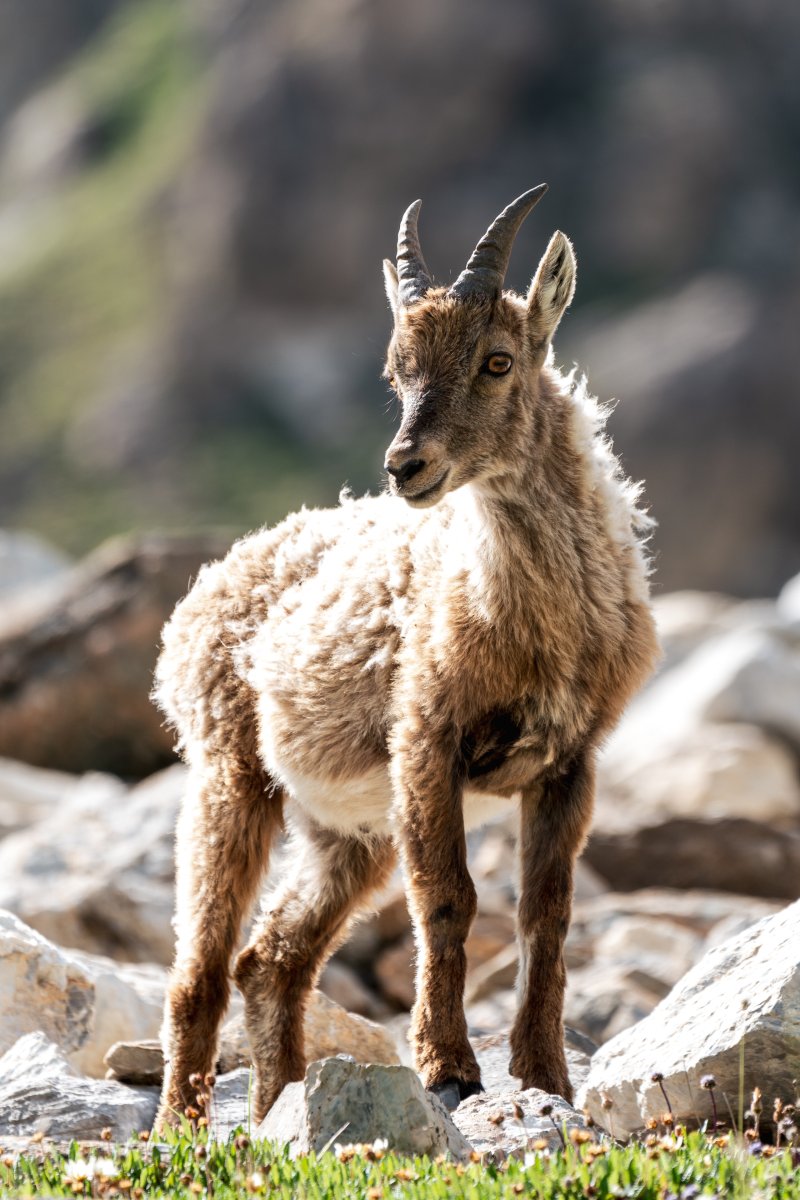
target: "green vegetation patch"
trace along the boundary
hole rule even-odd
[[[523,1160],[515,1159],[499,1166],[475,1158],[467,1164],[395,1156],[381,1143],[355,1147],[337,1145],[328,1153],[292,1159],[287,1151],[237,1132],[223,1145],[192,1134],[188,1127],[163,1142],[121,1147],[110,1144],[91,1150],[72,1144],[67,1153],[44,1153],[43,1157],[4,1155],[0,1160],[0,1196],[107,1197],[208,1197],[259,1196],[290,1197],[363,1197],[368,1200],[396,1197],[530,1197],[665,1200],[693,1200],[702,1197],[800,1198],[799,1152],[765,1145],[757,1141],[676,1130],[624,1147],[584,1140],[581,1132],[565,1149],[550,1153],[542,1143],[534,1143]]]
[[[43,196],[35,184],[14,259],[0,274],[0,471],[14,488],[15,522],[43,525],[39,511],[26,512],[26,492],[34,505],[44,475],[50,494],[63,492],[80,509],[83,488],[87,505],[95,504],[98,490],[112,510],[124,507],[128,497],[116,496],[113,478],[98,489],[91,472],[81,473],[64,453],[64,438],[112,370],[116,355],[138,340],[153,339],[165,319],[165,248],[160,242],[157,204],[192,145],[202,115],[203,85],[182,6],[158,0],[138,0],[121,8],[55,86],[53,95],[80,114],[71,153],[77,161],[65,164]]]

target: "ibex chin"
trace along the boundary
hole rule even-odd
[[[551,338],[574,292],[575,259],[567,237],[554,233],[525,298],[502,289],[514,236],[546,188],[544,184],[520,196],[493,222],[452,287],[433,285],[416,234],[419,202],[409,206],[400,227],[396,265],[384,262],[386,288],[395,319],[385,372],[402,405],[402,423],[385,456],[389,492],[322,511],[304,510],[237,543],[224,561],[206,566],[166,627],[155,697],[178,733],[190,778],[177,833],[177,947],[164,1024],[166,1076],[158,1122],[169,1122],[195,1100],[196,1079],[214,1068],[219,1025],[229,998],[231,955],[267,865],[271,842],[285,821],[292,841],[287,878],[235,963],[255,1070],[254,1116],[262,1119],[285,1085],[304,1074],[303,1015],[310,990],[328,954],[342,941],[352,916],[389,877],[399,852],[417,941],[417,995],[411,1024],[415,1060],[423,1082],[452,1106],[482,1087],[464,1015],[465,941],[476,910],[476,893],[466,864],[465,827],[484,822],[512,801],[521,807],[519,908],[519,1009],[511,1034],[511,1071],[523,1084],[572,1098],[563,1045],[564,941],[570,915],[573,867],[591,822],[596,750],[658,657],[642,536],[649,524],[603,433],[603,414],[584,386],[552,365]]]

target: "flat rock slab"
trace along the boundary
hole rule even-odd
[[[643,1129],[649,1117],[658,1118],[667,1105],[653,1073],[660,1072],[676,1119],[691,1125],[712,1117],[710,1099],[699,1083],[704,1074],[716,1077],[719,1110],[724,1114],[728,1109],[720,1093],[725,1093],[734,1109],[740,1085],[740,1047],[744,1041],[744,1086],[746,1096],[758,1085],[770,1102],[775,1095],[792,1102],[797,1094],[794,1081],[800,1077],[800,902],[796,902],[710,950],[648,1017],[602,1046],[592,1058],[589,1077],[576,1102],[588,1109],[597,1124],[619,1138]],[[604,1097],[612,1102],[604,1108]]]
[[[386,1138],[392,1149],[405,1154],[434,1156],[448,1152],[456,1160],[468,1159],[471,1148],[437,1098],[426,1092],[417,1074],[408,1067],[356,1063],[343,1057],[311,1063],[302,1082],[287,1085],[266,1118],[257,1128],[255,1136],[289,1146],[294,1156],[312,1151],[319,1153],[337,1143],[371,1143]]]
[[[58,1047],[40,1032],[25,1035],[0,1058],[0,1135],[25,1139],[39,1133],[58,1141],[98,1139],[103,1129],[108,1128],[114,1141],[123,1142],[140,1131],[152,1127],[158,1099],[158,1089],[128,1087],[116,1082],[91,1079],[78,1075]]]
[[[475,1151],[495,1162],[500,1162],[509,1157],[523,1155],[538,1141],[546,1141],[550,1150],[561,1148],[571,1129],[586,1129],[586,1123],[582,1115],[561,1097],[535,1089],[504,1092],[498,1095],[489,1091],[465,1099],[451,1115],[453,1122]]]

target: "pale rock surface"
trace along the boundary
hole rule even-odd
[[[51,545],[38,535],[28,532],[0,530],[0,600],[5,604],[14,599],[29,588],[64,576],[72,564],[68,556]]]
[[[794,745],[800,747],[800,636],[789,626],[760,627],[754,624],[743,624],[704,642],[692,655],[660,677],[633,701],[619,729],[612,735],[602,760],[605,771],[630,752],[648,753],[647,746],[679,741],[705,722],[731,722],[754,725],[773,731]]]
[[[19,1039],[0,1059],[0,1129],[4,1135],[19,1137],[42,1133],[55,1140],[82,1139],[98,1139],[103,1128],[110,1128],[113,1140],[121,1142],[152,1126],[159,1094],[155,1088],[132,1088],[113,1081],[89,1079],[80,1075],[59,1047],[42,1032],[32,1032]]]
[[[309,999],[305,1019],[305,1035],[306,1057],[309,1061],[339,1054],[351,1055],[356,1061],[399,1064],[397,1048],[391,1033],[376,1023],[361,1016],[349,1013],[325,995],[315,990]],[[229,1072],[240,1066],[248,1066],[251,1060],[242,1011],[238,1010],[224,1023],[220,1043],[219,1065],[222,1072]]]
[[[563,1132],[568,1138],[570,1130],[586,1128],[585,1118],[562,1097],[534,1089],[505,1092],[499,1095],[487,1092],[470,1097],[461,1103],[451,1115],[453,1122],[475,1151],[491,1161],[499,1163],[511,1156],[523,1156],[537,1140],[545,1140],[550,1150],[561,1149]],[[523,1115],[521,1120],[514,1115],[514,1105],[521,1107]],[[547,1106],[551,1111],[546,1116],[541,1110]]]
[[[0,759],[0,838],[35,824],[42,819],[51,818],[64,804],[69,804],[75,792],[81,785],[81,778],[65,773],[30,766],[11,759]]]
[[[688,590],[680,590],[653,597],[653,610],[662,650],[662,658],[659,669],[661,674],[685,659],[709,638],[724,628],[724,618],[736,604],[733,599],[722,594]]]
[[[648,1017],[601,1047],[593,1057],[588,1080],[577,1097],[577,1106],[585,1106],[598,1124],[621,1137],[642,1129],[649,1117],[658,1117],[664,1108],[663,1095],[651,1075],[660,1071],[677,1120],[691,1123],[711,1117],[708,1095],[699,1087],[702,1075],[712,1074],[733,1105],[739,1089],[740,1047],[744,1038],[744,1086],[746,1096],[757,1084],[768,1098],[795,1099],[795,1081],[800,1075],[800,906],[799,901],[757,923],[732,940],[710,950]],[[610,1111],[601,1105],[604,1095],[613,1102]]]
[[[57,1045],[76,1070],[99,1077],[105,1073],[103,1057],[110,1044],[123,1039],[155,1037],[160,1024],[166,973],[159,967],[122,964],[61,950],[9,912],[0,911],[0,1052],[8,1050],[22,1035],[39,1030]]]
[[[701,818],[706,821],[729,818],[745,818],[769,823],[798,821],[800,817],[800,785],[795,758],[784,744],[753,724],[703,722],[692,728],[671,730],[668,724],[642,739],[635,721],[630,727],[625,724],[603,759],[600,776],[596,824],[604,833],[636,826],[657,826],[674,817]],[[798,698],[800,702],[800,662],[798,658]]]
[[[318,982],[319,990],[348,1012],[372,1018],[384,1017],[391,1011],[386,1003],[363,983],[354,970],[343,962],[332,959],[325,965]]]
[[[458,1160],[468,1159],[471,1147],[437,1098],[426,1091],[415,1072],[406,1067],[355,1063],[342,1056],[311,1063],[302,1082],[288,1084],[254,1135],[287,1146],[294,1156],[314,1151],[318,1153],[336,1143],[370,1143],[385,1137],[392,1149],[402,1153],[435,1156],[446,1153]]]
[[[595,961],[586,966],[568,971],[564,1011],[565,1020],[599,1043],[603,1042],[640,1021],[652,1011],[668,989],[648,976],[638,975],[636,970],[615,962]]]
[[[786,582],[779,594],[777,600],[777,608],[780,615],[786,620],[792,622],[800,622],[800,575],[799,573]]]
[[[130,789],[113,776],[87,775],[50,817],[5,838],[0,845],[0,906],[18,913],[27,923],[58,944],[131,961],[170,963],[173,951],[173,849],[175,821],[185,782],[185,768],[176,764]]]

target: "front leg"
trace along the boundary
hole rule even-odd
[[[536,1087],[572,1101],[573,1092],[566,1065],[563,1034],[563,1004],[566,979],[563,950],[571,913],[574,862],[583,845],[591,818],[594,794],[594,755],[590,749],[575,758],[564,773],[546,779],[523,791],[520,834],[521,876],[518,923],[521,958],[518,985],[520,996],[519,1010],[511,1034],[511,1073],[521,1079],[524,1088]]]
[[[407,882],[408,900],[417,942],[416,1000],[412,1014],[411,1035],[416,1067],[426,1087],[440,1095],[448,1107],[455,1107],[460,1100],[481,1090],[479,1065],[468,1040],[463,1001],[466,971],[465,941],[477,909],[476,892],[467,868],[466,847],[462,803],[463,782],[457,738],[447,733],[433,734],[420,724],[409,724],[397,732],[393,760],[399,838]]]

